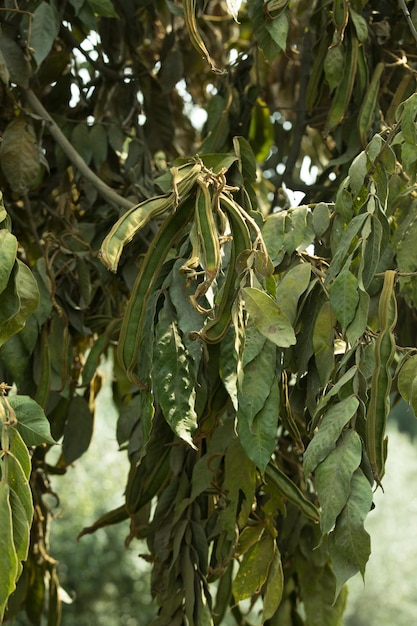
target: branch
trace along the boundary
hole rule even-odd
[[[413,22],[409,11],[407,6],[405,2],[405,0],[399,0],[399,4],[402,11],[405,17],[411,32],[411,33],[416,42],[417,40],[417,32]]]
[[[43,106],[33,91],[29,89],[25,91],[26,101],[33,111],[44,120],[48,127],[51,134],[68,158],[72,164],[80,173],[85,178],[93,185],[101,196],[107,201],[113,205],[128,210],[133,206],[133,203],[120,195],[103,181],[92,171],[84,160],[73,147],[57,125]]]

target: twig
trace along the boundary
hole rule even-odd
[[[26,101],[33,111],[43,119],[48,126],[50,133],[66,155],[72,164],[97,190],[100,195],[111,204],[127,210],[133,206],[133,203],[120,195],[103,181],[92,171],[84,160],[73,147],[57,125],[43,106],[33,91],[29,89],[25,91]]]
[[[409,27],[412,35],[416,42],[417,42],[417,31],[414,25],[409,11],[407,6],[405,2],[405,0],[399,0],[399,5],[405,17]]]

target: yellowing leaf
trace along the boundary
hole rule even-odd
[[[269,339],[279,347],[285,348],[295,344],[296,340],[295,334],[292,326],[288,318],[282,311],[273,299],[264,292],[259,289],[250,287],[246,287],[242,290],[246,308],[259,332]]]

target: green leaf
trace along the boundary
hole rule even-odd
[[[85,398],[76,394],[71,402],[69,407],[67,420],[65,426],[62,447],[62,451],[66,464],[69,465],[82,456],[89,446],[92,438],[93,433],[94,417]]]
[[[311,562],[306,559],[297,559],[297,569],[306,616],[306,621],[309,626],[342,626],[348,593],[347,588],[343,588],[334,602],[335,584],[335,577],[330,566],[326,564],[324,567],[315,567]]]
[[[337,518],[348,500],[351,489],[351,483],[352,475],[359,466],[362,455],[362,446],[360,438],[356,431],[350,429],[343,433],[337,445],[321,463],[315,469],[315,483],[321,507],[320,525],[323,534],[330,532],[334,526]]]
[[[414,355],[405,361],[400,370],[398,377],[398,390],[405,401],[412,406],[415,415],[417,416],[417,355]]]
[[[32,74],[32,70],[30,62],[21,46],[10,36],[7,35],[6,32],[2,32],[2,36],[0,38],[0,51],[4,58],[9,74],[10,81],[24,88],[29,88],[29,81]]]
[[[156,331],[156,337],[154,349],[154,364],[153,379],[155,387],[155,392],[162,409],[166,421],[177,435],[193,447],[192,434],[197,426],[197,415],[194,407],[195,399],[195,382],[192,365],[187,351],[183,343],[173,311],[172,306],[166,297],[163,309],[160,313]]]
[[[284,243],[285,235],[286,211],[281,211],[268,216],[267,217],[263,226],[262,233],[266,246],[272,261],[275,266],[279,265],[285,256],[285,248]]]
[[[243,179],[249,183],[255,183],[257,176],[257,163],[251,146],[248,140],[240,136],[233,137],[233,143],[236,154],[238,156],[239,168],[241,171]]]
[[[350,18],[354,25],[356,32],[357,38],[360,43],[364,43],[368,38],[368,24],[364,17],[353,9],[350,5],[349,8],[349,12]]]
[[[368,322],[368,318],[370,303],[370,297],[368,293],[359,288],[359,301],[354,318],[347,328],[346,333],[347,339],[352,345],[362,336],[366,329]]]
[[[194,330],[203,326],[202,316],[191,303],[190,296],[195,292],[195,285],[189,281],[184,273],[180,273],[180,268],[184,263],[184,259],[179,259],[175,264],[172,271],[172,281],[169,287],[169,292],[172,303],[175,307],[178,326],[181,333],[182,339],[187,350],[194,362],[194,368],[197,373],[201,357],[201,344],[197,341],[191,341],[189,338],[189,333]]]
[[[248,458],[238,438],[234,438],[229,445],[224,458],[225,476],[223,486],[224,493],[227,494],[227,505],[220,514],[221,522],[223,528],[227,533],[229,539],[235,539],[236,526],[238,519],[242,528],[245,524],[251,512],[255,495],[256,481],[256,467],[254,462]]]
[[[308,446],[304,456],[304,469],[306,476],[313,472],[319,463],[323,461],[335,447],[336,443],[344,428],[354,416],[359,405],[358,399],[352,395],[331,406],[324,415],[317,432]]]
[[[315,207],[313,211],[313,228],[316,236],[320,238],[326,232],[330,225],[330,211],[327,204],[323,202],[319,202]]]
[[[33,512],[32,494],[28,480],[21,465],[16,457],[8,451],[5,461],[8,465],[7,478],[10,489],[14,491],[16,495],[20,500],[24,510],[28,524],[32,524]],[[5,470],[2,479],[6,480]]]
[[[267,340],[262,346],[260,352],[245,365],[243,369],[243,375],[241,378],[238,391],[238,423],[241,417],[245,420],[250,428],[255,417],[264,406],[267,399],[270,393],[273,382],[275,378],[276,360],[276,345]],[[243,359],[245,362],[245,350],[243,353]]]
[[[102,17],[115,18],[119,18],[119,17],[115,9],[111,0],[87,0],[88,4],[95,13]]]
[[[13,235],[6,229],[1,229],[0,232],[0,295],[7,286],[15,262],[18,243],[14,235]]]
[[[270,393],[263,407],[250,423],[245,414],[239,405],[237,430],[243,448],[248,456],[257,466],[262,474],[263,474],[275,448],[278,424],[279,414],[280,391],[276,379],[274,379]]]
[[[348,252],[353,240],[361,229],[368,216],[365,212],[364,214],[357,215],[350,220],[346,229],[341,237],[337,242],[337,247],[334,251],[334,254],[326,277],[325,284],[328,284],[332,278],[338,274],[345,262]]]
[[[0,482],[0,516],[1,522],[0,545],[0,621],[3,620],[5,610],[8,598],[15,589],[15,585],[19,570],[19,563],[13,539],[13,530],[12,513],[10,501],[10,489],[7,483],[2,480]]]
[[[266,29],[269,33],[274,41],[282,51],[285,51],[289,27],[289,20],[288,15],[285,10],[276,17],[270,21],[266,20],[265,25]],[[264,47],[261,45],[262,49]]]
[[[279,347],[285,348],[295,344],[296,342],[294,331],[288,318],[281,310],[271,297],[264,292],[256,288],[246,287],[242,289],[246,308],[253,321],[260,333],[269,339]]]
[[[30,269],[23,263],[17,259],[17,271],[15,281],[17,293],[19,300],[19,308],[13,316],[0,325],[0,346],[4,344],[9,337],[23,329],[29,316],[36,310],[39,302],[39,293],[37,283]]]
[[[329,86],[330,92],[334,91],[342,80],[344,72],[345,60],[343,52],[343,45],[334,46],[334,45],[328,48],[324,63],[324,68],[325,76]]]
[[[276,301],[281,310],[288,318],[292,325],[296,322],[298,300],[307,288],[310,282],[311,272],[311,263],[299,263],[287,271],[277,285]]]
[[[9,449],[19,463],[21,467],[25,477],[28,482],[31,471],[31,460],[30,455],[28,449],[19,432],[14,426],[9,429]]]
[[[58,34],[60,26],[60,17],[53,4],[49,4],[43,1],[37,7],[33,13],[33,17],[30,34],[30,46],[34,50],[33,55],[38,67],[49,53]]]
[[[90,130],[90,138],[92,150],[92,156],[95,166],[99,169],[107,159],[108,143],[107,133],[102,124],[94,124]]]
[[[40,157],[36,137],[32,123],[24,114],[12,120],[3,133],[3,138],[0,147],[0,159],[2,169],[13,191],[19,194],[25,193],[34,183],[38,175],[40,166]]]
[[[78,153],[84,160],[88,165],[93,157],[93,146],[92,141],[90,137],[90,132],[89,128],[86,123],[82,123],[76,125],[73,130],[71,136],[71,142]]]
[[[268,23],[264,13],[264,4],[263,0],[254,0],[248,4],[248,15],[253,28],[254,33],[260,47],[270,63],[278,56],[281,51],[280,43],[283,43],[285,32],[285,24],[282,20],[274,26],[270,23]],[[285,15],[287,22],[286,28],[288,29],[288,19]]]
[[[260,592],[267,578],[271,562],[271,555],[274,555],[274,540],[269,532],[265,531],[261,539],[250,548],[243,557],[237,574],[232,584],[232,589],[235,602],[239,602]]]
[[[374,277],[380,259],[381,245],[383,233],[383,229],[380,221],[376,215],[372,215],[371,220],[372,228],[370,233],[364,244],[362,280],[364,288],[367,289]]]
[[[21,435],[23,440],[27,446],[36,446],[45,443],[50,445],[56,443],[50,434],[50,426],[42,408],[32,399],[28,396],[22,395],[8,396],[10,404],[14,410],[18,421],[15,427]]]
[[[26,512],[23,504],[19,497],[12,488],[10,491],[10,501],[12,513],[13,533],[13,539],[18,560],[21,561],[25,561],[28,555],[30,539],[30,529],[32,520],[28,521]]]
[[[331,306],[338,321],[339,321],[344,333],[349,323],[353,320],[359,301],[358,282],[355,276],[349,270],[344,269],[337,277],[330,287],[329,292],[329,298]]]
[[[370,538],[364,527],[364,521],[371,508],[372,500],[372,489],[369,482],[359,468],[352,476],[351,491],[348,501],[337,521],[336,527],[329,537],[328,543],[329,551],[332,561],[332,567],[337,579],[336,598],[342,587],[347,580],[358,572],[364,577],[365,569],[370,553]]]
[[[263,597],[263,621],[270,619],[274,615],[280,604],[282,598],[284,586],[284,577],[280,553],[275,543],[274,542],[273,551],[273,555],[265,585],[265,591]]]
[[[319,374],[320,382],[323,387],[328,383],[334,366],[334,316],[329,302],[325,301],[320,309],[315,322],[313,333],[313,343],[315,363]]]

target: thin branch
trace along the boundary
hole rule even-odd
[[[133,206],[133,203],[120,195],[103,181],[93,172],[67,139],[60,129],[43,106],[33,91],[29,89],[25,91],[26,102],[31,108],[47,125],[51,134],[68,158],[72,164],[80,173],[85,178],[95,187],[100,195],[111,204],[127,210]]]
[[[399,5],[405,17],[412,35],[416,42],[417,42],[417,32],[412,20],[410,13],[406,4],[405,0],[399,0]]]

